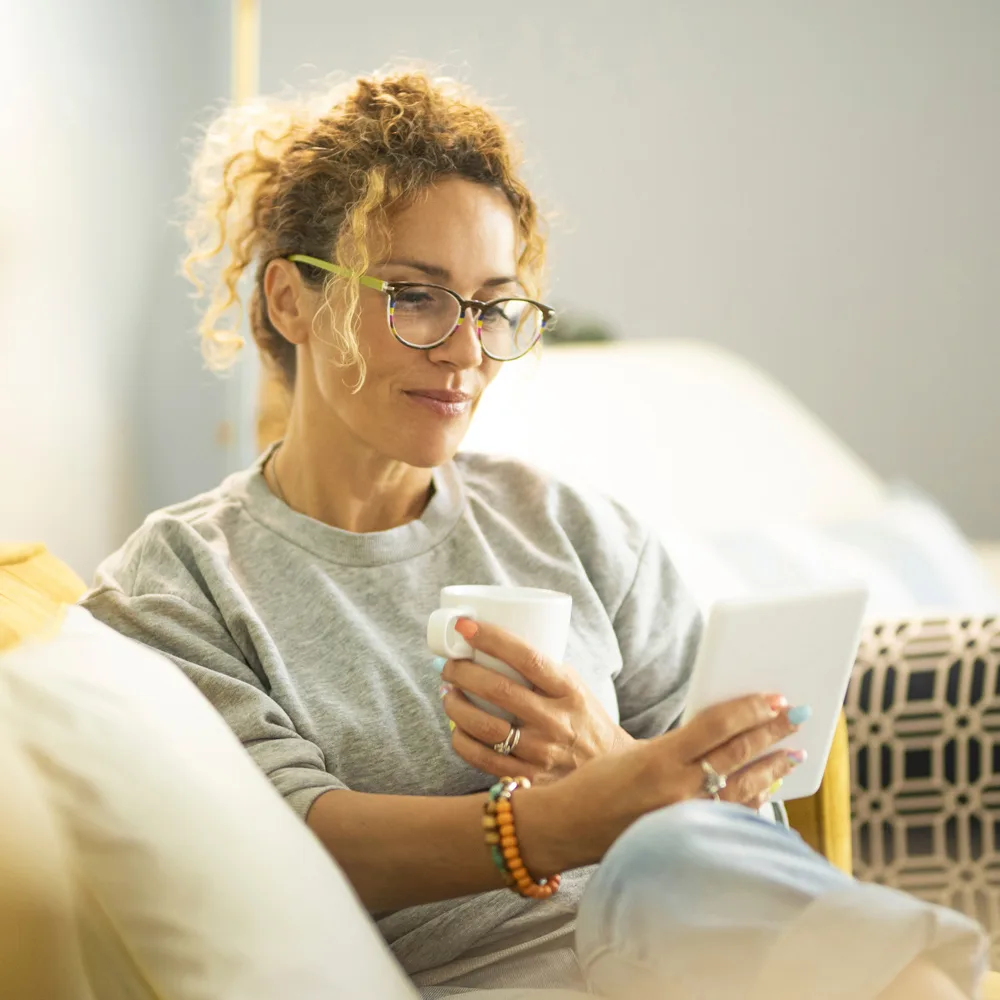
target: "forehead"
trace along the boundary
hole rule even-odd
[[[414,200],[388,219],[391,256],[421,260],[444,268],[457,276],[481,275],[483,279],[513,272],[517,254],[517,235],[514,211],[503,192],[495,188],[460,178],[449,178],[440,181],[420,192]]]

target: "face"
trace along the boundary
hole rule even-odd
[[[472,317],[468,317],[444,344],[426,351],[403,346],[392,334],[387,323],[387,295],[361,287],[359,341],[367,365],[364,386],[356,393],[350,392],[358,371],[338,366],[336,352],[323,333],[323,323],[294,324],[298,349],[297,404],[307,419],[326,426],[328,440],[342,441],[345,433],[364,448],[391,461],[427,468],[449,461],[457,451],[484,390],[497,375],[501,363],[487,358],[481,351]],[[390,247],[369,269],[370,274],[388,281],[427,282],[446,286],[467,299],[487,300],[521,292],[515,276],[517,238],[514,213],[503,193],[464,179],[448,178],[434,185],[389,221]],[[272,319],[279,319],[269,291]],[[280,302],[283,293],[276,286],[274,299]],[[295,267],[287,262],[274,262],[286,269]],[[298,274],[289,274],[288,281],[297,282]],[[303,295],[310,294],[299,280]]]

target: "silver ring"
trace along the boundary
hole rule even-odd
[[[704,775],[702,786],[704,793],[716,801],[720,801],[719,791],[720,792],[727,787],[727,780],[726,776],[718,773],[707,760],[701,760],[700,765]]]
[[[506,756],[511,755],[519,743],[521,732],[517,726],[511,724],[510,730],[505,739],[501,742],[493,745],[493,750],[499,754]]]

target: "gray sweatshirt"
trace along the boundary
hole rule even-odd
[[[296,513],[271,493],[261,473],[262,460],[202,496],[157,512],[97,572],[95,587],[82,602],[97,619],[171,657],[211,701],[292,808],[304,818],[317,797],[330,789],[398,795],[461,795],[485,791],[493,779],[463,762],[453,751],[425,636],[427,616],[438,606],[441,587],[453,584],[509,584],[550,588],[572,595],[573,611],[566,660],[594,690],[610,715],[635,737],[651,737],[666,731],[678,717],[700,630],[700,616],[657,538],[614,502],[570,488],[514,461],[464,453],[434,472],[434,494],[420,519],[386,532],[354,535]],[[381,915],[378,926],[408,974],[437,969],[467,953],[488,951],[491,940],[502,941],[544,904],[501,890]],[[558,895],[561,913],[574,906],[587,880],[588,869],[567,876]]]

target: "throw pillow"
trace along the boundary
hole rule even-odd
[[[210,704],[171,662],[94,621],[82,608],[70,607],[57,633],[46,641],[30,639],[0,655],[0,729],[11,735],[33,767],[65,842],[81,912],[79,936],[93,995],[104,998],[155,997],[159,1000],[271,1000],[277,997],[412,1000],[416,995],[334,862],[263,776]]]

